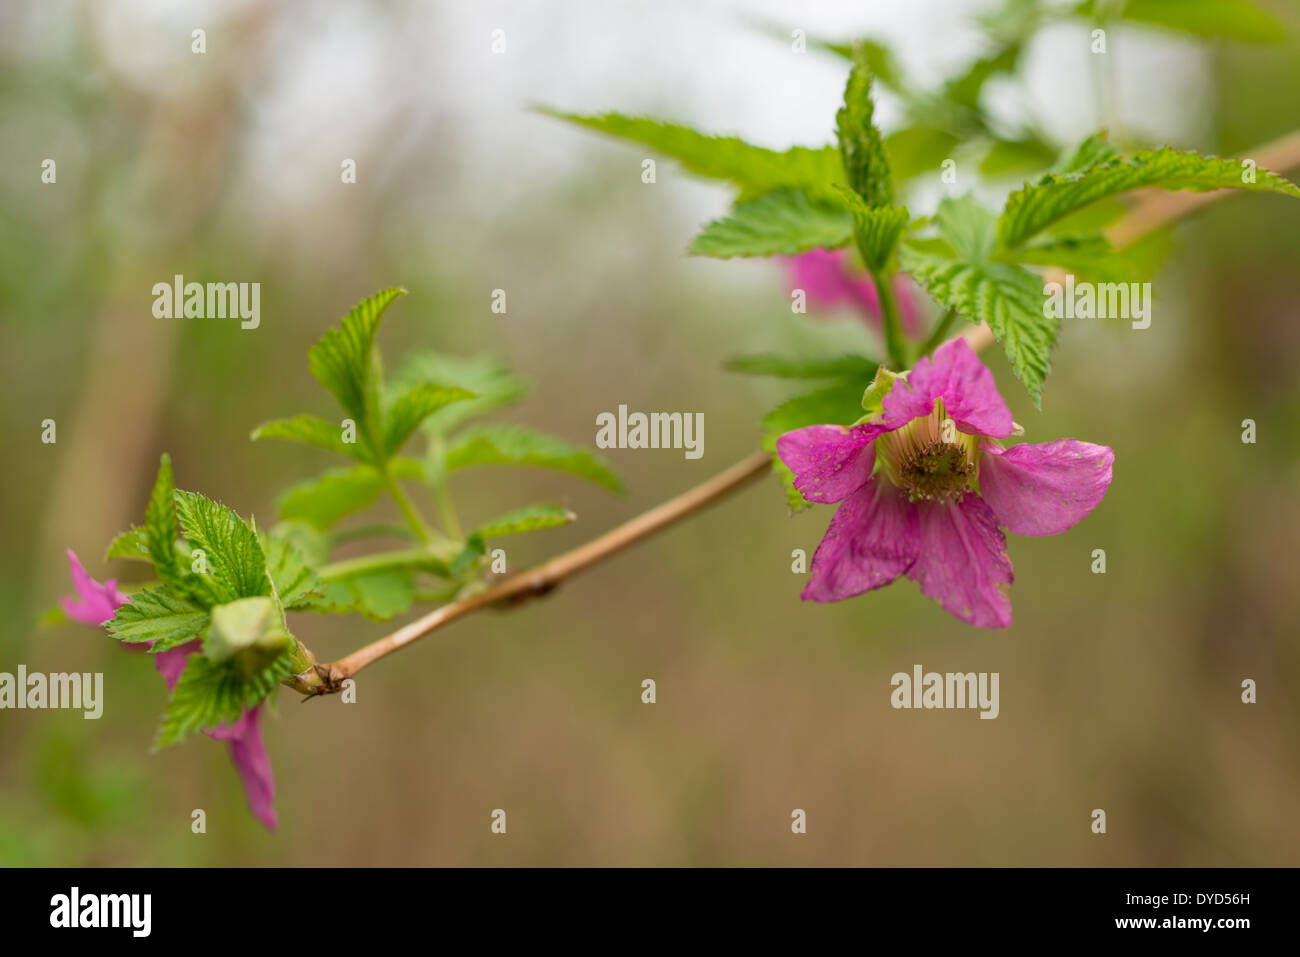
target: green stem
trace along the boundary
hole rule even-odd
[[[419,539],[427,543],[433,541],[433,533],[397,481],[391,474],[385,465],[383,472],[385,486],[403,514],[408,524]]]
[[[917,358],[928,355],[945,340],[957,316],[956,310],[949,309],[941,318],[920,350]]]
[[[462,540],[464,537],[461,526],[450,495],[445,472],[441,472],[433,484],[435,496],[444,527],[448,535],[457,540]]]
[[[880,302],[885,341],[889,362],[895,371],[902,372],[907,368],[905,344],[898,313],[897,306],[892,287],[882,273],[872,270],[870,274]]]
[[[337,544],[360,539],[375,537],[387,537],[410,538],[412,533],[407,526],[398,524],[374,524],[335,531],[330,537],[333,544]]]
[[[335,580],[394,569],[405,569],[415,567],[434,572],[446,570],[447,562],[425,547],[415,547],[376,553],[330,563],[317,570],[317,575],[323,580]]]

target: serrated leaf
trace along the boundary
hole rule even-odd
[[[841,187],[840,192],[850,211],[854,222],[854,240],[865,265],[873,272],[881,272],[893,255],[910,219],[907,208],[891,206],[869,207],[858,194]]]
[[[106,624],[107,631],[113,638],[126,643],[154,642],[150,650],[155,653],[165,651],[197,638],[208,624],[209,613],[188,598],[166,588],[150,588],[132,595],[128,603],[118,607],[114,618]]]
[[[408,611],[415,597],[414,583],[410,574],[396,571],[387,571],[356,576],[341,583],[352,595],[355,610],[371,620],[383,621]]]
[[[144,535],[150,559],[160,580],[170,584],[179,584],[182,576],[177,553],[177,539],[179,535],[179,528],[173,500],[174,480],[169,455],[163,454],[145,514]]]
[[[452,438],[445,452],[445,468],[449,470],[487,464],[527,466],[558,470],[581,477],[612,491],[622,491],[623,483],[605,458],[592,450],[576,447],[559,438],[520,425],[492,424],[467,428]]]
[[[269,537],[264,547],[267,558],[266,569],[274,586],[276,596],[285,610],[299,610],[309,606],[311,598],[319,595],[320,582],[315,572],[307,563],[297,548],[287,538]]]
[[[286,651],[261,672],[246,678],[231,663],[217,664],[198,653],[190,656],[164,713],[154,748],[156,750],[181,742],[191,734],[238,721],[244,712],[263,701],[291,671],[290,652]]]
[[[977,264],[935,256],[905,244],[900,254],[901,265],[943,306],[974,322],[986,321],[998,342],[1002,344],[1016,374],[1024,384],[1035,404],[1040,406],[1043,384],[1050,368],[1050,357],[1057,333],[1059,321],[1044,315],[1043,279],[1022,267],[1001,263]]]
[[[737,203],[729,215],[708,224],[694,239],[689,249],[690,254],[716,258],[790,256],[814,248],[834,248],[845,245],[852,237],[852,218],[842,206],[812,200],[806,193],[788,190],[766,194],[755,199]]]
[[[1276,192],[1300,198],[1300,187],[1273,173],[1260,169],[1255,171],[1255,183],[1243,182],[1244,168],[1239,161],[1162,148],[1142,151],[1130,157],[1105,160],[1076,173],[1050,175],[1011,194],[998,224],[999,241],[1005,248],[1015,248],[1035,234],[1066,216],[1100,199],[1137,188],[1158,186],[1165,189],[1203,191],[1222,188],[1237,188],[1262,192]]]
[[[879,130],[874,126],[874,104],[871,93],[872,75],[870,60],[864,48],[859,46],[854,49],[852,66],[845,90],[842,106],[837,113],[837,138],[848,186],[859,195],[868,207],[883,207],[893,204],[893,182],[889,163]]]
[[[106,560],[116,559],[137,560],[153,563],[149,553],[147,536],[144,529],[138,526],[133,526],[125,532],[121,533],[112,540],[107,548],[105,556]]]
[[[343,438],[343,423],[335,425],[317,416],[302,414],[289,419],[271,420],[255,428],[250,435],[252,440],[272,438],[298,442],[337,452],[362,462],[373,461],[372,451],[362,442],[345,442]],[[363,427],[359,421],[355,420],[359,432]]]
[[[761,449],[775,453],[778,438],[789,431],[818,424],[849,425],[860,417],[862,395],[870,381],[853,378],[802,396],[790,399],[768,412],[762,421]],[[773,470],[780,477],[790,510],[798,511],[810,505],[793,485],[794,476],[791,470],[774,454]]]
[[[1120,156],[1119,150],[1108,141],[1105,130],[1090,135],[1071,151],[1063,155],[1050,171],[1059,174],[1071,174],[1081,172],[1098,163],[1113,160]]]
[[[936,212],[935,221],[941,235],[956,251],[962,258],[972,262],[984,262],[991,256],[997,244],[996,227],[996,216],[970,194],[956,198],[945,198],[939,204]]]
[[[868,359],[851,355],[829,358],[795,357],[772,355],[751,355],[737,357],[727,361],[725,368],[731,371],[754,375],[793,379],[814,379],[856,377],[868,381],[875,375],[878,363]]]
[[[889,158],[893,175],[900,183],[922,173],[939,171],[944,160],[949,158],[962,141],[949,130],[923,125],[913,125],[892,132],[884,140],[886,154]]]
[[[397,297],[406,293],[404,289],[394,288],[385,290],[357,304],[343,319],[338,329],[329,329],[309,351],[309,367],[313,376],[334,395],[341,405],[356,421],[362,437],[377,452],[379,445],[379,398],[380,378],[377,352],[374,346],[375,333],[387,308]]]
[[[329,535],[321,529],[308,522],[295,519],[288,519],[278,523],[269,530],[268,537],[273,541],[284,541],[290,544],[306,564],[314,568],[329,562],[331,544]]]
[[[1035,136],[1028,136],[1018,139],[996,139],[980,162],[978,169],[982,176],[997,177],[1019,172],[1037,172],[1049,166],[1056,158],[1056,152],[1051,146]]]
[[[587,116],[546,109],[542,113],[603,133],[642,144],[681,163],[684,168],[698,176],[732,182],[739,190],[743,199],[779,190],[790,189],[824,196],[831,182],[843,177],[838,151],[831,147],[817,148],[795,147],[781,152],[752,145],[736,137],[707,135],[680,124],[613,113]]]
[[[424,422],[425,431],[443,434],[471,418],[513,403],[524,396],[528,390],[527,384],[511,373],[506,365],[494,357],[485,355],[466,357],[427,352],[410,356],[392,379],[396,388],[408,388],[420,384],[443,384],[458,387],[474,393],[475,398],[460,401],[434,412]]]
[[[383,479],[377,470],[367,464],[349,468],[328,470],[317,478],[298,483],[285,490],[278,501],[279,513],[283,520],[301,520],[321,529],[328,528],[340,519],[373,503],[383,486]]]
[[[1094,282],[1135,282],[1144,277],[1137,264],[1127,253],[1120,255],[1102,233],[1085,236],[1053,238],[1041,243],[1029,244],[1015,251],[1014,261],[1027,265],[1054,266],[1075,274],[1078,278]]]
[[[459,387],[429,383],[421,383],[398,393],[385,413],[383,448],[385,460],[394,455],[427,417],[454,403],[476,398],[475,393]]]
[[[519,534],[554,527],[570,523],[576,519],[576,515],[565,507],[552,504],[539,504],[519,508],[496,518],[476,528],[472,535],[485,540],[507,535]]]
[[[174,498],[181,527],[192,548],[204,550],[208,574],[204,577],[212,586],[218,604],[241,598],[268,594],[270,584],[266,577],[266,558],[257,535],[234,511],[197,493],[176,490]]]

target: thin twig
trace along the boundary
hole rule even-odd
[[[702,484],[584,544],[478,594],[449,603],[337,661],[298,676],[291,686],[307,695],[338,691],[343,681],[354,676],[367,665],[464,616],[485,607],[524,600],[548,593],[567,578],[621,551],[735,491],[765,473],[772,460],[768,453],[756,453]],[[1168,193],[1157,190],[1140,194],[1142,198],[1107,234],[1116,248],[1122,248],[1151,232],[1235,191],[1221,190],[1204,193]],[[1285,170],[1300,165],[1300,130],[1258,149],[1251,154],[1259,169]],[[993,335],[986,323],[968,328],[961,334],[977,352],[992,344]]]
[[[548,593],[566,579],[698,511],[766,473],[772,461],[769,453],[755,453],[721,473],[680,495],[622,524],[589,542],[509,579],[483,592],[443,606],[332,664],[318,666],[316,676],[306,675],[294,687],[309,693],[325,693],[337,690],[342,681],[355,675],[370,663],[467,614],[488,606],[522,601]]]

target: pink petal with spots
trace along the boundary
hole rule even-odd
[[[1044,444],[1023,444],[1004,450],[992,443],[981,443],[984,453],[980,468],[980,493],[1005,528],[1014,533],[1029,536],[1055,535],[1068,530],[1093,511],[1102,500],[1111,482],[1114,452],[1108,447],[1067,438]]]
[[[897,382],[883,400],[884,424],[889,429],[898,429],[913,419],[930,414],[936,399],[942,399],[948,414],[963,433],[999,437],[1010,435],[1014,427],[1011,413],[998,392],[993,377],[964,339],[958,338],[939,347],[931,357],[921,358],[905,379]]]
[[[795,474],[794,485],[807,500],[827,504],[841,501],[863,486],[870,477],[874,463],[874,452],[870,443],[884,430],[877,426],[864,425],[851,428],[832,425],[815,425],[785,433],[777,439],[778,458]]]
[[[890,483],[872,480],[845,500],[837,510],[814,556],[810,579],[802,594],[804,600],[823,602],[839,601],[890,584],[916,561],[920,545],[916,509]]]
[[[1006,541],[993,512],[978,496],[968,494],[960,502],[936,503],[918,503],[917,508],[920,543],[920,554],[907,573],[909,578],[918,583],[923,593],[942,604],[945,610],[967,623],[986,628],[1005,627],[1011,623],[1009,588],[1014,579],[1011,563],[1006,553]]]

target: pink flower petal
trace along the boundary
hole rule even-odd
[[[195,639],[168,650],[154,655],[155,666],[157,671],[165,679],[169,692],[173,692],[184,670],[189,656],[200,651],[202,643],[201,639]]]
[[[828,504],[841,501],[863,486],[870,477],[874,463],[874,453],[871,443],[883,430],[878,426],[864,425],[851,428],[832,425],[815,425],[785,433],[777,439],[778,458],[795,473],[794,485],[808,501]]]
[[[884,424],[888,429],[898,429],[913,419],[931,414],[935,399],[942,399],[948,414],[963,433],[999,437],[1010,435],[1014,427],[1011,413],[998,392],[993,377],[963,338],[957,338],[939,347],[931,357],[921,358],[905,379],[897,382],[883,400]]]
[[[918,583],[923,593],[942,604],[947,611],[967,623],[986,628],[1009,626],[1011,619],[1009,588],[1014,579],[1011,563],[1006,553],[1006,541],[993,512],[978,496],[968,494],[959,502],[917,504],[920,543],[920,554],[906,574]]]
[[[211,738],[229,741],[231,759],[241,777],[251,811],[269,830],[276,830],[277,816],[274,806],[274,784],[271,764],[260,730],[260,704],[244,714],[235,724],[223,726],[206,732]]]
[[[63,596],[60,600],[61,606],[70,619],[84,624],[99,626],[113,618],[118,608],[128,600],[116,589],[116,580],[110,580],[101,585],[90,577],[73,551],[69,548],[67,552],[76,596]]]
[[[804,290],[810,305],[822,308],[834,308],[847,303],[857,304],[859,293],[847,270],[846,251],[816,248],[783,260],[791,287]],[[875,299],[875,289],[871,288],[871,297]]]
[[[889,584],[910,568],[917,557],[920,545],[916,509],[889,482],[872,480],[845,500],[836,512],[814,556],[810,579],[801,596],[805,600],[824,602],[839,601]]]
[[[992,443],[984,443],[980,472],[981,495],[1008,531],[1027,536],[1055,535],[1068,530],[1093,511],[1103,498],[1112,480],[1113,450],[1107,447],[1070,439],[1063,439],[1047,444],[1023,444],[1004,450]]]

